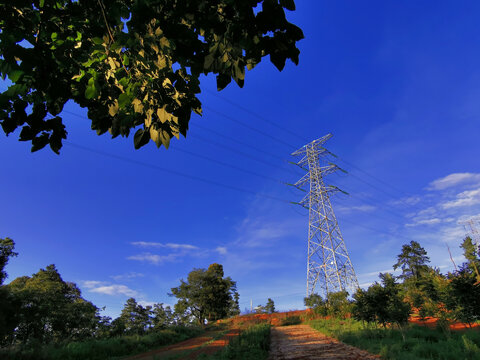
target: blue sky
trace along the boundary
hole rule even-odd
[[[132,138],[111,140],[107,134],[99,137],[91,131],[83,110],[69,103],[63,116],[70,135],[59,157],[47,149],[31,155],[28,144],[19,142],[15,136],[0,135],[1,193],[0,237],[14,238],[20,255],[8,264],[9,282],[18,276],[29,275],[54,262],[65,280],[77,282],[86,298],[106,308],[105,315],[116,316],[130,295],[146,304],[154,302],[175,303],[167,293],[194,268],[204,268],[215,261],[224,265],[225,273],[237,281],[242,309],[264,303],[270,296],[281,310],[303,308],[306,276],[307,211],[287,202],[300,200],[303,194],[285,185],[303,176],[301,171],[288,163],[291,153],[308,142],[331,132],[334,136],[325,146],[339,157],[338,164],[350,173],[330,175],[329,181],[352,195],[336,195],[332,202],[361,286],[368,286],[381,271],[390,271],[403,244],[415,239],[428,251],[433,265],[445,272],[453,268],[446,248],[447,243],[457,264],[463,262],[459,245],[466,232],[458,221],[480,213],[480,65],[480,29],[478,25],[478,1],[375,1],[364,2],[322,1],[297,1],[297,11],[288,14],[288,18],[303,29],[306,37],[299,44],[301,54],[299,67],[289,63],[281,74],[266,59],[247,75],[243,90],[232,84],[217,95],[214,77],[203,78],[200,98],[204,106],[204,117],[193,116],[187,139],[173,140],[169,150],[157,149],[153,143],[135,152]]]

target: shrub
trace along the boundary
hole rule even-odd
[[[302,320],[301,320],[300,316],[287,316],[286,318],[281,321],[281,326],[283,326],[296,325],[301,324]]]

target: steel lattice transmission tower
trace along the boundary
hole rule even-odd
[[[473,217],[468,220],[460,222],[458,223],[462,225],[463,225],[467,233],[467,235],[471,237],[473,243],[476,245],[477,249],[480,247],[480,232],[477,227],[477,223],[480,223],[480,216],[476,216],[478,217]]]
[[[337,165],[327,162],[326,156],[332,154],[322,146],[333,135],[329,134],[321,138],[313,141],[291,154],[300,158],[296,165],[309,172],[293,185],[307,193],[299,204],[309,210],[308,252],[307,267],[307,297],[313,293],[318,293],[325,296],[329,293],[345,290],[351,290],[352,292],[358,288],[358,281],[330,201],[330,194],[341,190],[334,186],[326,186],[323,177],[340,169]]]

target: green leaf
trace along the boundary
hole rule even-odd
[[[94,82],[92,84],[87,87],[85,91],[85,98],[88,99],[88,100],[93,98],[96,97],[97,93]]]
[[[54,32],[51,34],[51,38],[54,43],[57,39],[58,35],[58,34]]]
[[[131,103],[131,96],[126,93],[121,93],[118,99],[118,103],[119,107],[124,108]]]
[[[44,6],[44,4],[45,0],[40,0],[39,4],[39,8],[43,8]]]
[[[17,82],[24,73],[22,70],[13,70],[8,73],[9,80],[10,79],[13,83]]]
[[[95,37],[91,39],[94,44],[99,45],[103,44],[103,40],[102,39],[98,37]]]
[[[204,60],[204,69],[209,71],[214,61],[214,55],[212,54],[210,54],[206,56]]]

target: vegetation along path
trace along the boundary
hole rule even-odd
[[[167,346],[130,357],[126,360],[158,360],[162,359],[169,360],[184,360],[195,359],[202,354],[212,354],[220,350],[227,345],[232,338],[238,336],[240,331],[237,329],[232,329],[219,338],[220,332],[216,331],[207,332],[200,336],[175,344]]]
[[[269,360],[276,360],[299,359],[306,360],[310,359],[323,360],[330,360],[334,359],[339,360],[370,359],[379,359],[379,356],[373,355],[365,351],[345,344],[333,338],[328,337],[306,325],[296,325],[294,326],[272,327],[271,334],[271,347]]]

